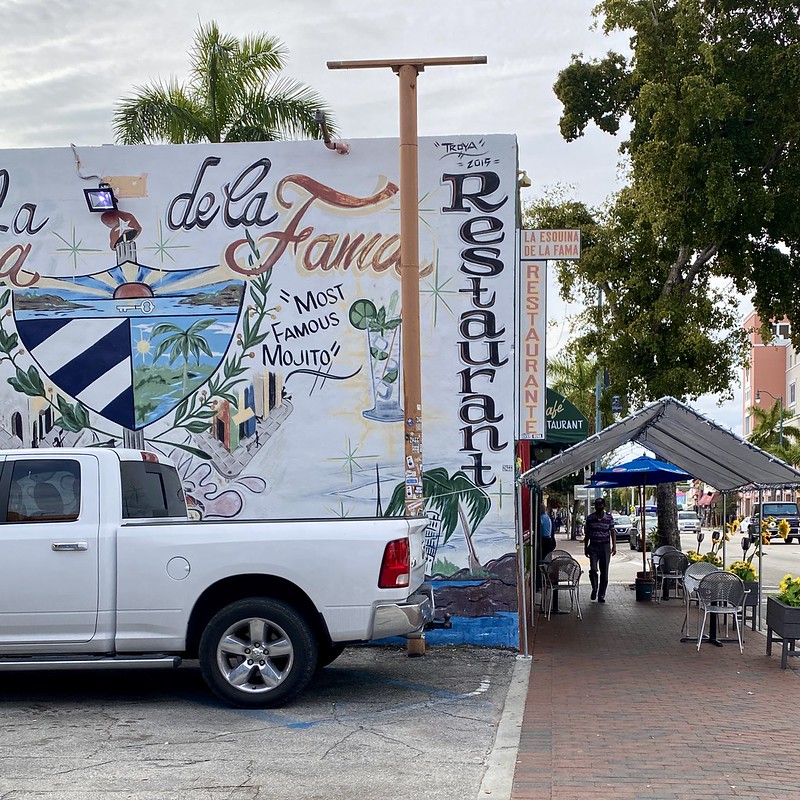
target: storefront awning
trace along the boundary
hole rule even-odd
[[[546,443],[576,443],[586,439],[589,431],[588,421],[586,417],[574,404],[561,394],[548,387],[546,391]]]

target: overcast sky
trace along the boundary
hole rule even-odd
[[[565,144],[557,129],[561,108],[551,87],[573,53],[600,57],[610,49],[625,50],[627,36],[608,37],[591,28],[593,0],[406,0],[402,3],[385,0],[263,0],[254,3],[231,0],[0,0],[3,41],[0,58],[0,148],[94,145],[114,142],[111,124],[114,102],[153,78],[187,77],[187,53],[198,23],[216,20],[223,31],[239,36],[262,31],[281,38],[291,53],[286,73],[316,88],[332,107],[343,138],[397,136],[397,80],[389,70],[328,71],[326,61],[407,56],[486,55],[487,66],[429,67],[418,81],[419,134],[515,133],[518,137],[520,165],[532,180],[531,197],[558,183],[572,187],[571,194],[590,205],[599,205],[617,186],[619,140],[593,130],[577,142]],[[740,424],[738,404],[720,410],[704,400],[700,409],[733,428]],[[565,338],[556,329],[548,349]],[[551,302],[551,317],[561,316],[559,306]]]

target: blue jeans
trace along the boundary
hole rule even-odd
[[[590,562],[589,577],[593,592],[597,593],[597,597],[604,600],[608,583],[609,568],[611,556],[611,542],[590,542],[587,549]]]

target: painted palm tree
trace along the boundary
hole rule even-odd
[[[459,522],[467,544],[469,569],[474,572],[481,568],[472,538],[475,531],[481,522],[487,515],[491,507],[491,501],[488,495],[480,488],[461,470],[449,475],[445,468],[440,467],[423,472],[423,492],[425,499],[425,506],[439,512],[441,516],[441,531],[444,536],[443,543],[448,542]],[[403,513],[405,506],[405,483],[401,483],[396,486],[384,516],[398,516]]]
[[[301,137],[320,138],[319,126],[315,121],[315,111],[320,110],[329,113],[325,103],[313,89],[281,74],[289,53],[280,39],[261,34],[240,38],[222,34],[214,21],[197,29],[190,57],[190,76],[187,83],[181,85],[175,77],[166,82],[157,81],[135,89],[134,95],[120,100],[115,109],[113,125],[117,142],[124,144],[163,142],[173,143],[270,141]],[[334,133],[336,127],[330,122],[328,128]]]
[[[166,353],[171,366],[178,358],[183,359],[182,370],[182,388],[185,394],[188,390],[188,364],[193,357],[199,366],[203,354],[214,357],[208,342],[199,334],[217,321],[213,317],[195,321],[188,329],[184,329],[172,323],[160,323],[154,326],[151,333],[152,340],[160,336],[166,337],[159,341],[153,353],[153,363]]]
[[[783,424],[782,416],[785,419],[785,413],[781,406],[780,401],[776,401],[771,407],[766,409],[756,406],[750,407],[750,414],[754,422],[752,431],[748,438],[755,445],[795,464],[794,460],[797,456],[797,445],[800,440],[800,428],[792,425]]]

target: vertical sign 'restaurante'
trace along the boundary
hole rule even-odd
[[[545,337],[546,315],[546,260],[532,258],[532,241],[538,231],[520,230],[520,289],[521,307],[519,317],[519,379],[520,393],[518,429],[517,438],[521,440],[545,439]]]
[[[518,440],[538,440],[546,438],[545,415],[545,399],[546,379],[545,360],[547,260],[576,260],[580,258],[581,240],[579,229],[560,229],[556,230],[521,230],[519,239],[520,255],[520,295],[522,302],[519,317],[519,337],[520,415],[518,423]]]

